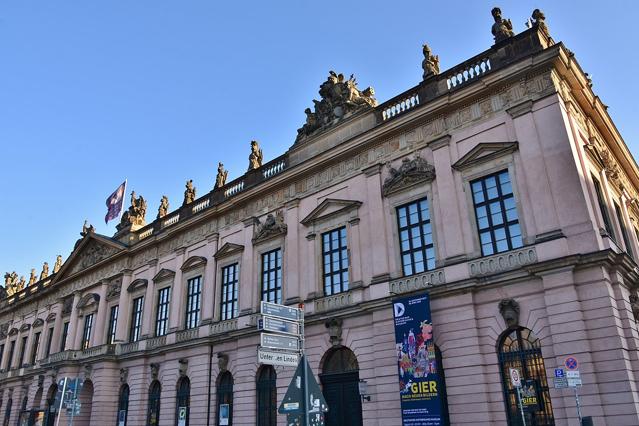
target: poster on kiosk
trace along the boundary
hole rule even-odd
[[[420,295],[393,300],[393,309],[398,367],[399,385],[403,426],[443,426],[438,373],[438,367],[436,359],[429,299],[429,295]]]

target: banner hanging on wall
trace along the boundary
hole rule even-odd
[[[436,360],[429,299],[428,295],[420,295],[393,300],[393,306],[399,379],[399,386],[403,426],[443,426],[441,399],[439,385],[438,366]]]

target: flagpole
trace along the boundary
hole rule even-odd
[[[120,221],[124,211],[124,201],[126,198],[126,193],[128,180],[129,179],[125,178],[123,194],[123,198],[122,202],[123,204],[121,210],[120,208],[120,213],[118,219]]]

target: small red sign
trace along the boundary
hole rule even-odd
[[[570,356],[565,359],[565,365],[568,370],[577,370],[578,368],[578,362],[577,358],[573,356]]]

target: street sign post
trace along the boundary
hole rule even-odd
[[[522,402],[521,397],[521,387],[522,385],[521,380],[521,376],[518,369],[510,368],[509,370],[511,382],[512,386],[516,388],[518,402],[523,426],[526,426],[526,421]]]
[[[261,333],[261,341],[260,343],[262,347],[276,349],[291,350],[296,351],[300,350],[300,339],[297,337],[265,333]]]
[[[260,347],[258,347],[258,362],[262,364],[276,365],[281,366],[290,366],[294,367],[298,365],[299,361],[299,354],[295,352],[285,352],[270,350]]]
[[[300,309],[268,302],[262,301],[261,304],[261,314],[282,319],[293,321],[298,321],[302,318]]]
[[[302,415],[305,421],[304,425],[313,426],[320,426],[324,424],[324,413],[328,411],[328,407],[319,386],[312,373],[309,374],[310,366],[304,356],[300,361],[282,402],[278,410],[279,414],[286,414],[290,417],[298,415]]]
[[[574,389],[576,405],[577,413],[580,425],[582,422],[582,416],[580,406],[580,402],[578,392],[578,388],[582,386],[582,382],[578,368],[579,368],[579,363],[576,357],[571,355],[565,358],[564,364],[567,370],[566,375],[567,387],[570,387]]]
[[[265,315],[260,319],[258,321],[258,329],[265,331],[289,334],[298,336],[300,334],[300,330],[299,323]]]

